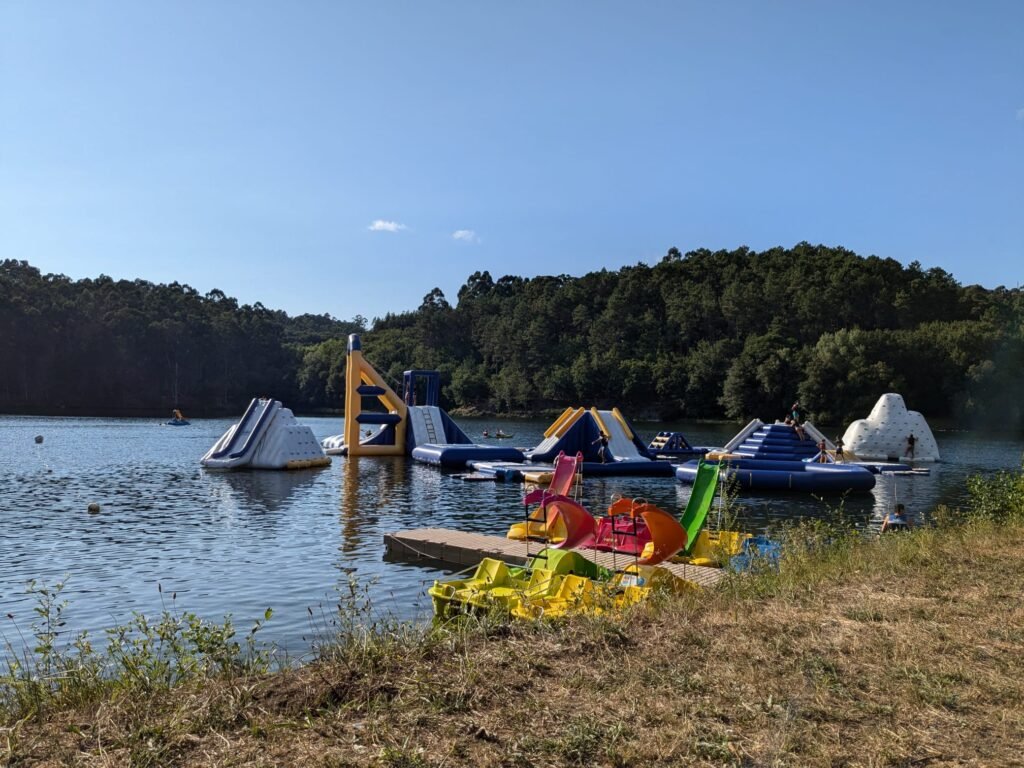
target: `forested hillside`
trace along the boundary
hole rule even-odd
[[[363,329],[360,319],[346,324],[325,316],[304,315],[294,318],[259,305],[242,305],[216,289],[204,295],[184,284],[156,285],[142,280],[116,281],[106,277],[73,281],[62,275],[44,275],[26,263],[10,260],[0,263],[0,410],[45,413],[162,413],[179,406],[188,414],[237,412],[253,395],[272,394],[300,407],[295,377],[303,347]]]
[[[910,406],[932,416],[954,416],[966,426],[1022,427],[1021,380],[1024,364],[1024,298],[1020,290],[962,287],[946,271],[802,243],[791,249],[670,252],[658,263],[584,274],[526,278],[473,273],[459,291],[454,306],[435,288],[417,310],[378,318],[364,337],[364,350],[377,367],[398,378],[405,367],[440,368],[448,404],[518,412],[577,403],[616,404],[635,415],[748,418],[778,416],[798,396],[818,421],[834,424],[864,414],[883,391],[901,391]],[[341,405],[346,334],[366,324],[362,317],[346,323],[324,316],[289,317],[258,305],[244,307],[216,290],[203,296],[186,286],[43,275],[23,262],[7,261],[0,278],[0,409],[161,409],[176,404],[191,410],[236,410],[252,394],[275,394],[297,409]]]

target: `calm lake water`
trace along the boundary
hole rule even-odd
[[[200,469],[198,459],[230,425],[230,420],[197,420],[185,428],[164,427],[154,420],[89,418],[0,417],[0,616],[1,639],[19,646],[16,623],[24,633],[31,626],[33,601],[24,593],[27,580],[53,583],[67,575],[68,630],[98,630],[129,619],[133,611],[156,615],[176,592],[176,606],[216,620],[229,612],[244,629],[269,606],[276,612],[260,636],[301,657],[323,619],[310,620],[309,609],[320,617],[334,605],[336,592],[353,574],[369,588],[377,610],[407,618],[428,617],[431,608],[424,589],[445,570],[385,560],[382,539],[386,532],[433,525],[502,535],[522,514],[519,484],[473,483],[405,458],[335,458],[329,468],[295,472],[211,472]],[[926,477],[881,477],[873,493],[825,500],[793,495],[745,495],[738,498],[739,522],[750,531],[769,530],[787,517],[831,517],[842,502],[844,514],[866,527],[877,524],[896,496],[915,514],[924,515],[938,503],[962,504],[965,476],[1020,466],[1024,442],[1016,438],[938,431],[937,438],[944,460]],[[593,511],[603,510],[613,494],[646,498],[672,511],[685,505],[690,488],[670,478],[589,478],[584,483],[585,502]],[[536,445],[549,421],[459,420],[470,436],[500,427],[516,434],[515,445]],[[739,429],[734,425],[676,424],[695,444],[722,445]],[[301,418],[320,438],[342,431],[340,418]],[[645,438],[671,425],[636,425]],[[90,501],[102,505],[100,515],[87,514]],[[35,435],[44,435],[43,445],[34,444]]]

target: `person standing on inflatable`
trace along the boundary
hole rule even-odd
[[[915,453],[916,439],[913,433],[908,436],[907,441],[906,456],[912,460],[915,458]]]

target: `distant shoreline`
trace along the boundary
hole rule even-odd
[[[144,408],[97,408],[53,407],[45,409],[29,408],[23,409],[9,408],[0,412],[0,416],[91,418],[132,418],[165,421],[171,418],[170,409]],[[518,421],[554,419],[562,412],[563,408],[546,408],[535,411],[518,411],[506,413],[498,413],[473,406],[460,406],[447,411],[455,419]],[[1019,436],[1020,432],[1014,428],[996,429],[991,427],[975,428],[961,426],[954,418],[936,418],[928,420],[935,432],[975,432],[981,434]],[[738,422],[725,418],[686,418],[661,419],[649,414],[627,414],[636,424],[659,424],[692,423],[722,425],[735,425],[738,429],[744,422]],[[228,419],[239,416],[244,410],[244,404],[235,408],[182,409],[187,419],[204,419],[209,418]],[[345,412],[342,408],[327,408],[293,409],[296,417],[343,417]],[[818,424],[827,433],[835,431],[841,433],[846,426]]]

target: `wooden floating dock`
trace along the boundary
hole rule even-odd
[[[488,557],[519,565],[527,561],[527,542],[512,540],[497,536],[439,528],[422,528],[383,535],[388,554],[405,559],[428,559],[461,566],[474,566],[483,558]],[[681,578],[708,587],[718,583],[724,576],[723,569],[679,563],[664,563],[660,565]],[[621,568],[631,563],[634,559],[628,555],[583,549],[579,549],[580,554],[604,567],[611,568],[615,565]],[[543,546],[536,542],[529,542],[529,555],[535,555]]]

